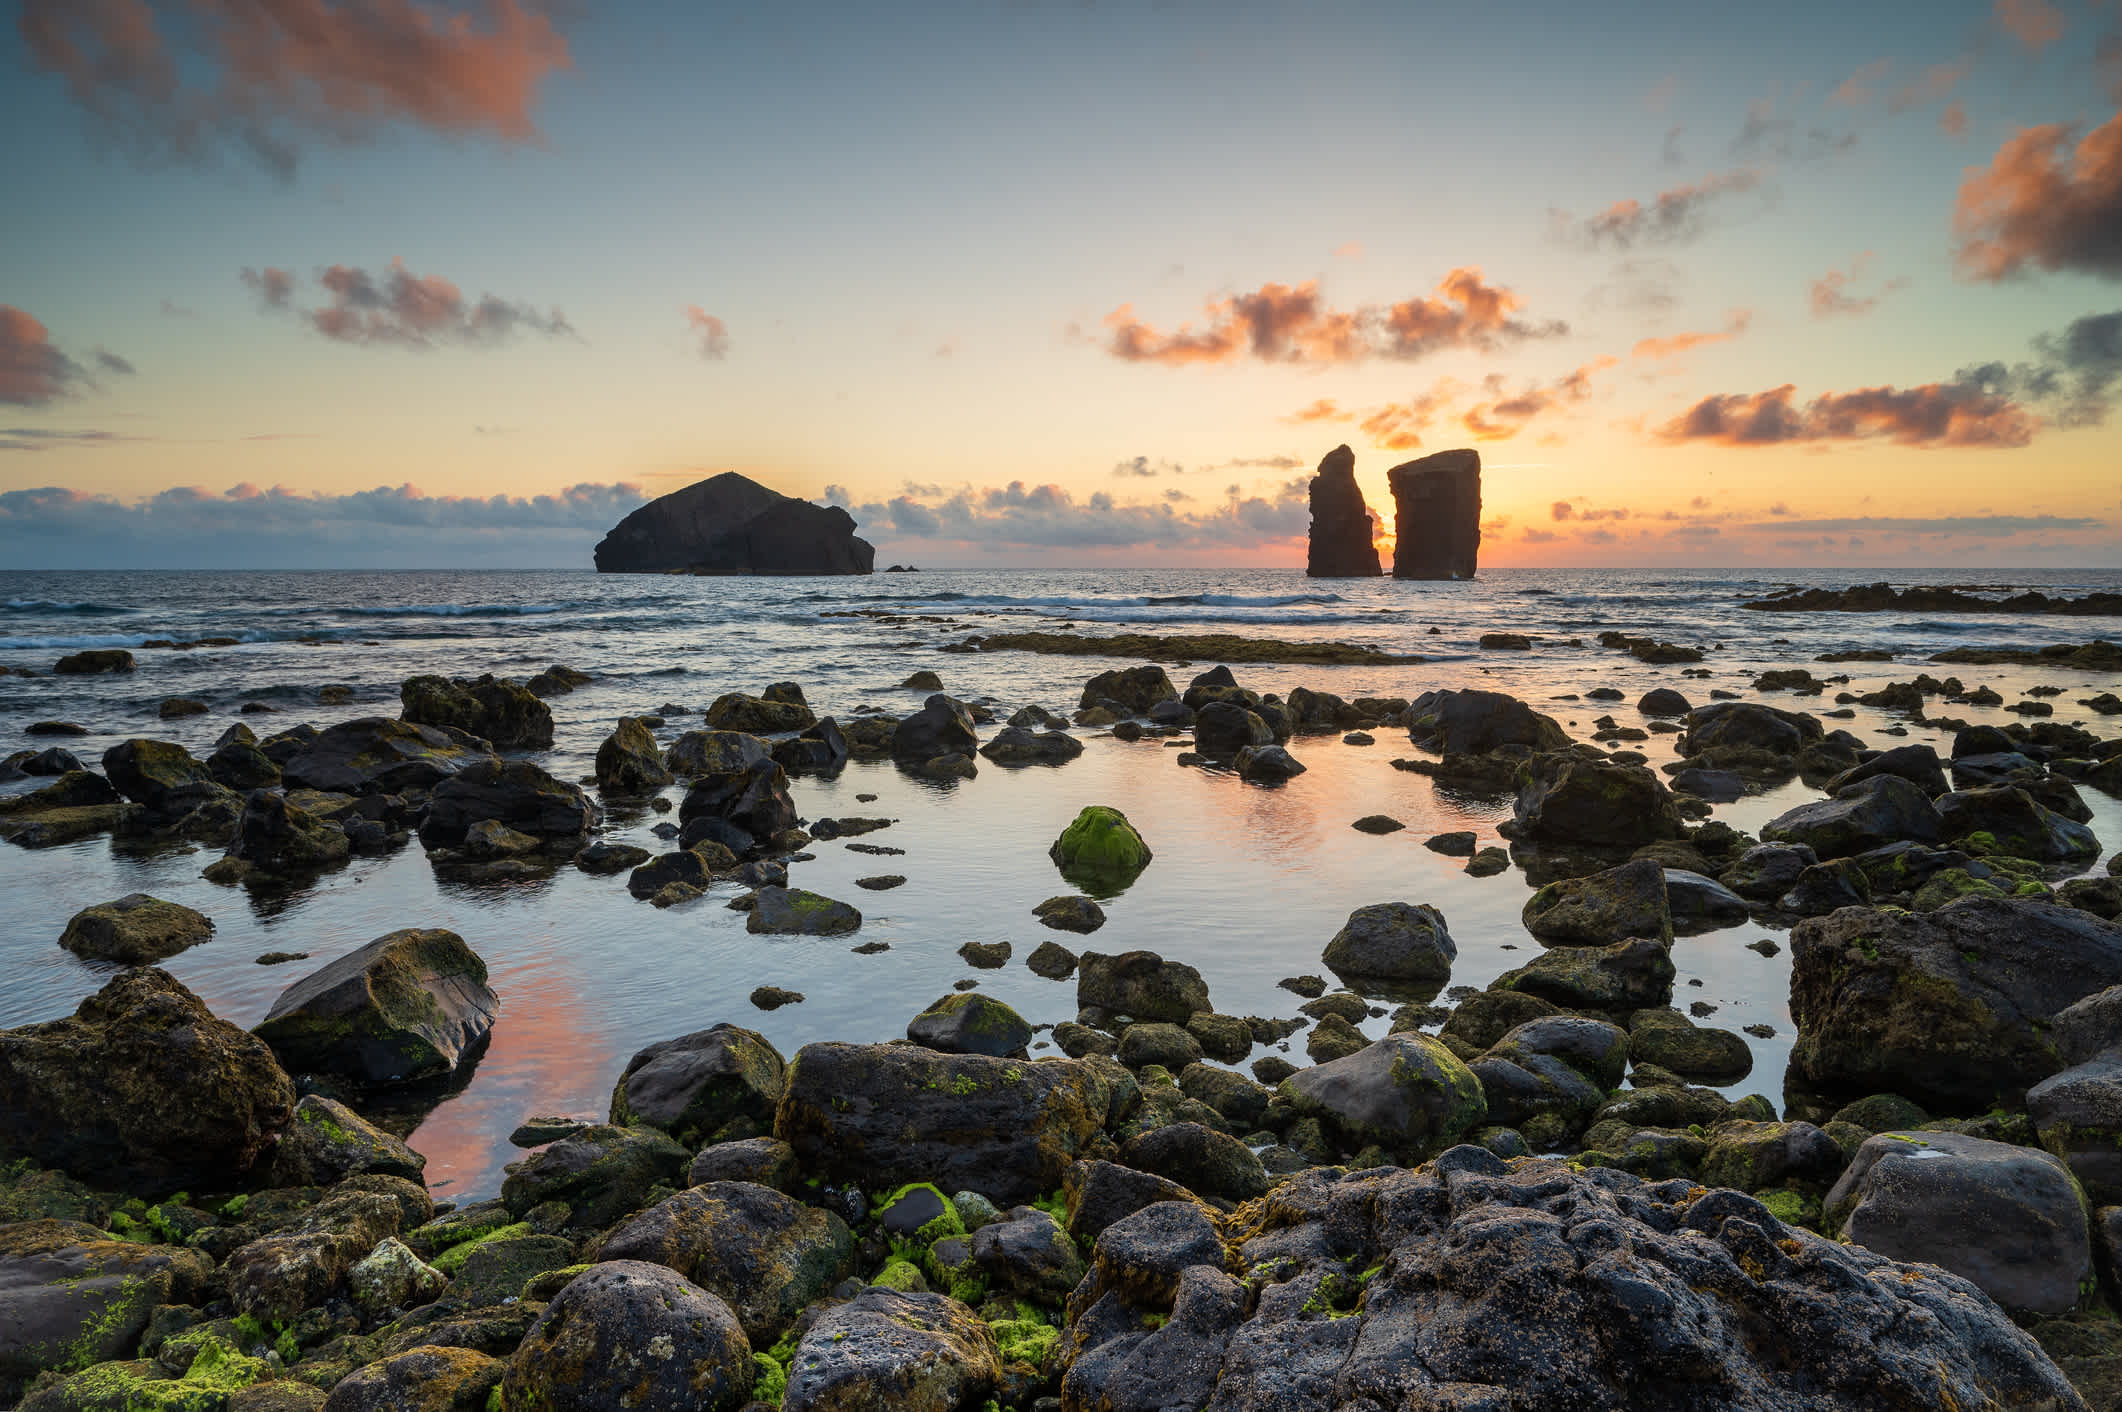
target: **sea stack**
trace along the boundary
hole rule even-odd
[[[856,522],[843,507],[818,505],[786,496],[734,472],[717,475],[656,499],[628,514],[595,548],[595,565],[600,572],[736,575],[865,575],[873,572],[874,548],[854,534]]]
[[[1379,576],[1382,571],[1374,539],[1373,522],[1354,473],[1354,454],[1345,443],[1324,456],[1310,487],[1311,518],[1307,574],[1313,577]]]
[[[1480,459],[1477,450],[1455,448],[1394,467],[1387,476],[1396,507],[1393,576],[1400,579],[1471,579],[1475,576],[1480,536]]]

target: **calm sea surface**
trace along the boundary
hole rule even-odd
[[[498,1190],[511,1127],[530,1113],[603,1114],[615,1076],[639,1046],[727,1019],[763,1031],[785,1054],[814,1039],[883,1040],[968,974],[1037,1024],[1074,1017],[1074,984],[1034,977],[1021,961],[1043,939],[1110,952],[1145,946],[1200,967],[1221,1012],[1290,1016],[1298,1000],[1275,981],[1321,968],[1319,952],[1354,907],[1394,899],[1441,908],[1460,948],[1451,984],[1481,987],[1537,950],[1518,919],[1529,888],[1518,871],[1479,881],[1420,846],[1434,832],[1473,827],[1489,842],[1509,804],[1449,798],[1388,760],[1412,752],[1400,730],[1380,731],[1374,748],[1313,736],[1290,743],[1310,771],[1278,789],[1174,764],[1176,750],[1084,732],[1086,754],[1059,769],[982,766],[977,780],[936,784],[869,762],[792,787],[804,816],[889,815],[895,824],[862,840],[906,849],[905,857],[867,857],[828,841],[791,869],[791,883],[856,903],[866,923],[852,939],[754,938],[725,903],[734,886],[668,912],[631,899],[621,877],[593,878],[567,868],[540,882],[471,886],[438,883],[417,844],[268,898],[199,877],[218,852],[91,841],[40,852],[0,845],[0,1027],[63,1016],[111,974],[55,945],[73,911],[138,890],[182,902],[215,918],[216,937],[165,964],[226,1019],[249,1026],[306,970],[401,926],[448,926],[487,960],[504,1012],[475,1073],[411,1132],[437,1194],[476,1198]],[[17,748],[31,720],[72,719],[93,734],[61,743],[89,761],[129,736],[175,739],[201,754],[236,719],[260,732],[398,711],[397,683],[413,673],[528,675],[555,662],[593,673],[595,683],[552,701],[557,741],[540,762],[562,779],[584,776],[615,718],[671,706],[666,743],[722,692],[798,680],[819,715],[917,708],[923,695],[896,684],[925,666],[961,699],[1072,712],[1083,680],[1125,660],[936,652],[968,634],[1025,628],[1210,632],[1363,643],[1431,659],[1394,668],[1239,666],[1241,684],[1283,694],[1299,684],[1351,698],[1472,685],[1518,694],[1586,738],[1605,709],[1630,725],[1640,692],[1670,684],[1698,703],[1774,664],[1850,673],[1854,692],[1927,671],[1992,684],[2011,702],[2033,684],[2059,685],[2055,719],[2098,722],[2077,700],[2122,684],[2095,673],[1930,667],[1920,659],[1952,645],[2026,645],[2122,634],[2122,622],[2102,619],[1757,614],[1738,604],[1784,584],[1955,583],[2067,593],[2122,589],[2122,571],[1813,571],[1761,576],[1704,571],[1496,570],[1464,585],[1310,580],[1290,571],[975,571],[836,579],[699,579],[560,573],[0,573],[0,663],[47,670],[64,653],[95,645],[134,648],[140,669],[128,677],[0,679],[0,751]],[[1779,1099],[1789,1043],[1788,951],[1767,959],[1745,947],[1766,932],[1754,923],[1677,941],[1678,1004],[1708,1000],[1718,1026],[1772,1025],[1744,1091]],[[1155,849],[1155,860],[1090,939],[1046,931],[1030,909],[1066,887],[1045,848],[1079,808],[1095,802],[1122,808]],[[1703,646],[1713,678],[1691,680],[1594,645],[1608,627]],[[1795,784],[1717,810],[1747,831],[1814,792]],[[1927,727],[1881,740],[1890,717],[1861,707],[1845,726],[1875,745],[1950,741]],[[663,814],[610,810],[607,836],[662,850],[648,830]],[[973,973],[956,952],[970,940],[1013,942],[1012,966]],[[2103,844],[2122,843],[2122,802],[2086,790]],[[1503,629],[1549,637],[1528,653],[1479,652],[1478,635]],[[1895,651],[1898,662],[1814,666],[1817,653],[1856,646]],[[746,997],[768,983],[804,992],[805,1003],[761,1014]],[[209,715],[163,723],[155,707],[173,694],[207,700]],[[1372,812],[1404,819],[1405,832],[1374,838],[1348,826]],[[142,642],[237,637],[239,646],[174,652]],[[1628,703],[1557,700],[1603,685],[1623,689]],[[310,962],[267,968],[253,958],[269,950],[310,952]],[[935,619],[907,623],[837,615],[865,607]],[[855,878],[903,872],[905,887],[871,894]],[[324,684],[351,686],[351,705],[317,705]],[[2003,724],[2014,714],[1953,706],[1951,715]],[[1670,735],[1640,747],[1656,766],[1672,758]],[[1207,661],[1169,671],[1181,688]],[[862,957],[847,948],[872,940],[891,949]],[[1768,700],[1819,711],[1829,699]],[[253,701],[278,714],[238,716]]]

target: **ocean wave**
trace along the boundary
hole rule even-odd
[[[137,610],[120,606],[93,602],[61,602],[38,599],[18,599],[0,601],[0,611],[54,615],[107,616],[131,614]]]
[[[87,649],[92,648],[132,648],[141,646],[148,638],[144,634],[62,634],[51,635],[0,636],[0,651],[57,648]]]
[[[448,617],[488,617],[547,616],[576,610],[588,605],[576,603],[533,603],[529,604],[441,604],[341,607],[328,610],[332,615],[371,618],[407,616]]]

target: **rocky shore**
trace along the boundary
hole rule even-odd
[[[1334,934],[1293,942],[1290,1016],[1219,1011],[1210,974],[1152,951],[1094,949],[1107,909],[1166,854],[1117,808],[1088,805],[1048,848],[1065,891],[1036,909],[1050,938],[1019,960],[1005,941],[965,948],[972,972],[1014,964],[1074,987],[1075,1018],[1039,1028],[968,979],[906,1019],[904,1041],[776,1046],[729,1015],[647,1046],[613,1071],[603,1120],[526,1113],[499,1197],[453,1205],[430,1194],[402,1115],[442,1096],[510,1020],[509,996],[467,938],[419,918],[295,976],[253,1029],[230,1025],[158,964],[212,936],[210,916],[142,894],[83,908],[56,943],[123,968],[70,1016],[0,1032],[0,1403],[35,1409],[753,1408],[1144,1409],[2115,1407],[2121,1397],[2122,879],[2086,871],[2103,854],[2082,789],[2122,796],[2122,740],[2038,717],[1882,750],[1791,704],[1657,689],[1597,720],[1592,741],[1505,692],[1437,689],[1406,698],[1255,692],[1224,666],[1178,681],[1148,664],[1099,673],[1067,714],[957,699],[917,673],[918,710],[820,717],[795,682],[725,693],[666,744],[662,714],[621,717],[589,761],[550,761],[551,707],[581,675],[407,679],[399,713],[260,735],[234,725],[203,759],[167,740],[128,739],[90,766],[58,746],[3,762],[49,783],[0,801],[0,836],[36,848],[108,833],[214,847],[208,878],[264,896],[417,842],[439,878],[506,880],[573,868],[657,908],[728,894],[755,933],[863,940],[860,907],[792,884],[819,845],[859,846],[889,819],[803,816],[802,782],[867,757],[938,782],[996,769],[1065,769],[1101,738],[1172,743],[1172,767],[1228,771],[1250,788],[1302,790],[1307,739],[1405,737],[1400,767],[1464,795],[1510,801],[1503,845],[1441,833],[1428,846],[1481,872],[1523,871],[1525,961],[1483,989],[1448,988],[1461,949],[1443,912],[1418,897],[1361,899]],[[1748,1041],[1675,998],[1674,938],[1746,917],[1788,925],[1795,1041],[1781,1104],[1720,1094],[1754,1065]],[[1713,803],[1801,782],[1813,795],[1747,834],[1712,816]],[[602,838],[607,808],[662,799],[662,853]],[[1881,706],[1920,719],[1968,687],[1922,677],[1881,691]],[[1756,695],[1825,692],[1799,670],[1755,682]],[[1663,770],[1632,747],[1657,732],[1678,746]]]

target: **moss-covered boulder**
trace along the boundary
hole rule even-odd
[[[1212,1011],[1208,989],[1198,969],[1182,962],[1170,961],[1149,950],[1113,954],[1085,952],[1077,959],[1077,1003],[1080,1009],[1094,1009],[1139,1020],[1155,1020],[1184,1025],[1194,1013]]]
[[[1516,1128],[1535,1149],[1553,1150],[1583,1131],[1620,1080],[1630,1056],[1629,1036],[1616,1026],[1589,1017],[1556,1015],[1531,1020],[1512,1029],[1468,1067],[1480,1083],[1487,1107],[1486,1121]]]
[[[705,712],[704,722],[709,730],[739,732],[755,736],[801,730],[815,724],[816,719],[810,708],[801,701],[781,701],[739,692],[730,692],[718,697]]]
[[[344,1187],[337,1189],[289,1225],[243,1245],[230,1254],[224,1268],[230,1298],[240,1312],[264,1323],[288,1323],[340,1291],[350,1270],[384,1238],[398,1234],[404,1221],[404,1208],[389,1194]]]
[[[1666,946],[1653,938],[1634,938],[1603,946],[1568,947],[1545,952],[1525,966],[1502,974],[1492,985],[1494,989],[1519,991],[1542,998],[1564,1008],[1619,1014],[1670,1003],[1676,971]]]
[[[295,876],[312,873],[344,861],[350,856],[351,844],[343,827],[310,811],[276,790],[256,789],[246,796],[234,838],[230,842],[228,856],[248,863],[256,871],[272,875]]]
[[[1313,1117],[1337,1130],[1350,1151],[1374,1142],[1392,1153],[1416,1154],[1440,1151],[1486,1119],[1487,1105],[1480,1081],[1443,1043],[1423,1033],[1391,1034],[1346,1057],[1300,1071],[1281,1082],[1279,1093],[1301,1117]]]
[[[553,743],[552,712],[542,699],[514,680],[486,675],[474,679],[421,675],[409,678],[401,684],[402,719],[411,723],[458,729],[503,749],[548,749]]]
[[[123,1242],[80,1222],[46,1219],[0,1226],[0,1385],[48,1371],[73,1372],[133,1353],[157,1305],[190,1301],[212,1275],[212,1261],[196,1250]]]
[[[186,906],[161,900],[144,893],[133,893],[115,901],[86,908],[71,917],[58,943],[83,959],[112,960],[128,966],[149,965],[210,938],[215,924],[203,914]]]
[[[552,1412],[600,1412],[620,1406],[639,1412],[735,1412],[750,1401],[757,1375],[750,1344],[725,1302],[663,1265],[623,1260],[595,1264],[559,1290],[511,1358],[502,1387],[502,1406],[511,1409],[548,1409]]]
[[[978,991],[948,993],[934,1002],[907,1024],[907,1038],[914,1043],[947,1053],[981,1054],[1001,1058],[1023,1055],[1033,1033],[1031,1026],[1007,1003]]]
[[[1841,1148],[1829,1134],[1809,1123],[1727,1119],[1709,1128],[1709,1145],[1698,1167],[1703,1184],[1753,1192],[1785,1186],[1819,1195],[1837,1180],[1847,1163]]]
[[[426,1158],[390,1133],[368,1122],[342,1103],[319,1094],[307,1094],[297,1103],[293,1121],[282,1132],[273,1155],[272,1181],[279,1186],[331,1186],[349,1176],[371,1172],[421,1183]]]
[[[759,1033],[722,1022],[709,1028],[647,1046],[632,1057],[614,1087],[609,1110],[613,1124],[647,1124],[664,1130],[689,1147],[756,1135],[770,1128],[785,1087],[786,1063],[776,1048]]]
[[[790,1063],[787,1089],[775,1119],[775,1135],[792,1146],[804,1171],[829,1181],[852,1180],[869,1189],[928,1180],[947,1190],[972,1189],[1003,1203],[1025,1202],[1056,1188],[1069,1164],[1095,1142],[1115,1101],[1112,1081],[1091,1063],[1066,1060],[1024,1061],[942,1053],[917,1046],[824,1043],[805,1046]]]
[[[280,766],[287,786],[350,793],[396,793],[414,789],[429,789],[470,764],[494,758],[483,740],[463,731],[382,717],[365,717],[336,724],[295,743],[295,751]]]
[[[746,928],[749,933],[772,935],[834,936],[852,933],[862,927],[861,911],[850,904],[805,890],[769,885],[758,889],[755,903],[748,914]]]
[[[486,985],[487,967],[456,933],[440,929],[407,929],[385,935],[311,973],[284,990],[255,1031],[292,1071],[334,1074],[363,1084],[388,1085],[435,1078],[454,1072],[484,1039],[498,1014],[500,1001]]]
[[[1801,922],[1792,930],[1791,1013],[1799,1029],[1790,1060],[1789,1084],[1819,1094],[1827,1111],[1847,1100],[1879,1092],[1898,1093],[1941,1115],[2021,1108],[2028,1088],[2066,1066],[2049,1023],[2073,1003],[2122,981],[2122,926],[2051,903],[1972,898],[1926,913],[1851,908]]]
[[[608,795],[631,795],[648,793],[671,783],[674,775],[663,763],[662,753],[647,725],[640,717],[621,717],[614,731],[600,744],[595,761],[595,774],[599,788]]]
[[[220,788],[205,763],[198,760],[179,744],[148,739],[130,739],[107,749],[103,757],[104,775],[121,795],[160,814],[174,814]]]
[[[1847,786],[1836,797],[1794,807],[1761,827],[1764,842],[1809,846],[1820,859],[1833,859],[1857,855],[1898,842],[1935,843],[1946,835],[1939,811],[1921,787],[1895,775],[1880,774]]]
[[[1328,943],[1321,960],[1343,980],[1397,983],[1440,983],[1448,978],[1458,950],[1441,912],[1426,904],[1387,902],[1357,908]]]
[[[558,846],[572,840],[578,847],[600,815],[579,786],[561,781],[529,761],[489,759],[471,763],[435,787],[421,832],[422,843],[431,848],[459,846],[473,825],[490,819]]]
[[[2099,856],[2100,843],[2088,827],[2040,803],[2025,789],[2008,784],[1950,792],[1936,801],[1944,836],[1969,852],[2054,863],[2088,863]]]
[[[1120,1159],[1129,1166],[1167,1178],[1205,1196],[1236,1202],[1245,1201],[1265,1194],[1269,1180],[1259,1157],[1241,1139],[1198,1122],[1177,1122],[1159,1126],[1131,1137],[1121,1148]]]
[[[463,1347],[423,1346],[365,1365],[334,1385],[324,1405],[325,1412],[487,1412],[506,1367],[502,1361]]]
[[[1131,884],[1152,859],[1151,849],[1119,810],[1096,805],[1085,807],[1049,848],[1049,853],[1065,879],[1094,897],[1107,897]]]
[[[846,1274],[855,1254],[853,1236],[839,1217],[762,1186],[741,1182],[717,1182],[683,1191],[634,1216],[603,1240],[594,1254],[601,1260],[647,1261],[669,1267],[727,1302],[755,1346],[771,1345],[805,1307]]]
[[[275,1370],[266,1361],[239,1353],[224,1342],[216,1341],[200,1348],[183,1374],[174,1374],[153,1360],[102,1362],[33,1392],[19,1404],[23,1412],[227,1412],[238,1405],[237,1397],[273,1376]]]
[[[156,968],[123,972],[81,1003],[72,1017],[0,1032],[0,1161],[24,1157],[97,1183],[145,1195],[226,1186],[241,1179],[293,1114],[295,1087],[263,1041],[219,1019],[175,978]]]
[[[1570,946],[1605,946],[1631,937],[1647,937],[1670,943],[1672,936],[1672,915],[1662,867],[1655,860],[1642,859],[1584,876],[1557,880],[1541,886],[1525,904],[1521,916],[1526,929],[1545,943]]]
[[[903,1292],[873,1287],[824,1313],[806,1332],[790,1359],[782,1412],[855,1412],[859,1409],[950,1409],[978,1407],[993,1392],[1002,1372],[992,1329],[963,1305],[942,1295]]]
[[[449,1283],[448,1275],[422,1261],[409,1247],[395,1237],[386,1237],[348,1271],[348,1285],[351,1298],[363,1310],[373,1315],[429,1302]]]
[[[1482,755],[1506,746],[1524,746],[1538,752],[1566,748],[1569,738],[1558,723],[1505,693],[1447,689],[1422,693],[1408,707],[1406,717],[1411,739],[1418,746],[1449,754]]]
[[[1696,1025],[1688,1016],[1667,1006],[1638,1010],[1629,1018],[1630,1052],[1634,1063],[1653,1065],[1687,1079],[1719,1086],[1744,1080],[1753,1068],[1753,1053],[1743,1037],[1731,1031]]]
[[[687,1167],[691,1152],[654,1128],[598,1125],[544,1148],[517,1162],[502,1184],[502,1197],[511,1213],[519,1218],[538,1206],[555,1200],[571,1207],[570,1224],[584,1228],[602,1228],[639,1207],[655,1186],[675,1184]]]
[[[1661,779],[1647,766],[1602,758],[1592,759],[1568,750],[1533,756],[1519,771],[1511,837],[1528,843],[1578,845],[1608,848],[1632,848],[1655,841],[1683,837],[1685,831],[1673,797]]]

